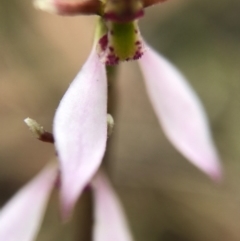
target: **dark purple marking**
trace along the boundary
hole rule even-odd
[[[141,42],[140,41],[136,41],[135,44],[136,45],[141,45]]]
[[[112,52],[114,52],[114,48],[111,46],[109,46],[109,50]]]
[[[143,52],[141,51],[137,51],[134,56],[133,59],[136,60],[140,59],[143,55]]]
[[[107,59],[106,62],[107,65],[115,65],[119,63],[119,59],[116,55],[112,54],[110,54],[105,58]]]
[[[101,48],[104,52],[107,48],[108,43],[109,41],[108,42],[108,37],[106,33],[99,41],[99,43],[101,47]]]

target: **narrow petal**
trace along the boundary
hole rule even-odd
[[[63,97],[57,110],[54,121],[54,137],[61,165],[61,198],[63,219],[67,219],[71,213],[72,209],[80,194],[96,172],[104,155],[107,137],[107,84],[105,66],[101,63],[97,54],[94,50],[85,64]]]
[[[154,109],[166,135],[177,149],[195,165],[214,179],[218,180],[221,176],[221,168],[218,155],[212,139],[206,115],[202,106],[197,96],[185,79],[173,65],[169,63],[166,59],[150,48],[148,48],[139,63],[145,77],[145,81],[148,93]]]
[[[99,14],[101,3],[99,0],[84,0],[73,2],[69,2],[66,0],[34,0],[34,6],[37,8],[47,12],[62,15],[71,15],[88,14],[86,15],[93,14]]]
[[[47,202],[51,191],[54,185],[56,179],[57,173],[56,166],[49,165],[37,176],[30,182],[26,185],[1,209],[0,214],[0,240],[5,241],[31,241],[35,240],[37,234],[40,227],[41,223],[46,207]]]
[[[133,239],[130,232],[123,210],[119,201],[114,191],[106,177],[103,173],[98,172],[98,173],[95,177],[92,182],[93,191],[94,195],[94,220],[93,241],[132,241]]]

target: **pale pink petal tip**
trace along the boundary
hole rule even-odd
[[[72,83],[61,101],[56,113],[54,120],[54,132],[55,142],[61,166],[61,189],[60,193],[62,214],[64,220],[69,219],[73,208],[83,190],[95,173],[99,167],[105,151],[107,136],[107,84],[105,67],[100,61],[94,49],[80,72]]]
[[[58,13],[58,10],[55,4],[54,5],[54,0],[34,0],[33,3],[35,7],[41,10],[46,11],[52,13]]]
[[[41,225],[41,224],[46,207],[48,199],[55,182],[57,174],[57,168],[53,165],[49,165],[39,174],[31,181],[21,189],[15,195],[0,211],[0,241],[31,241],[35,240],[37,234]]]
[[[98,13],[101,6],[101,4],[99,0],[91,0],[77,1],[77,0],[73,2],[64,0],[34,0],[33,3],[35,7],[41,10],[51,13],[72,16],[70,15],[89,14],[96,14]]]
[[[215,168],[214,166],[214,170],[210,171],[209,172],[208,174],[214,182],[219,183],[221,183],[224,177],[223,178],[223,173],[221,165],[217,165],[217,163]]]
[[[93,241],[134,241],[131,234],[121,205],[114,191],[105,175],[102,172],[98,172],[94,179],[93,178],[92,183],[94,198],[94,218]]]
[[[144,75],[148,94],[159,121],[166,135],[175,147],[190,161],[200,169],[210,176],[212,179],[217,180],[221,179],[221,166],[217,151],[212,139],[207,118],[201,103],[194,91],[177,69],[163,57],[149,47],[139,62],[141,69]]]

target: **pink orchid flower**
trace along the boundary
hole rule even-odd
[[[36,238],[42,222],[48,200],[57,178],[57,165],[48,165],[45,169],[38,174],[35,178],[24,186],[0,211],[0,240],[9,241],[34,241]],[[119,201],[111,186],[103,172],[98,172],[91,183],[94,196],[94,214],[93,241],[132,241],[132,239],[123,210]],[[109,228],[109,223],[111,223],[111,228]]]
[[[121,61],[138,60],[143,74],[148,94],[160,124],[168,138],[178,151],[197,167],[203,171],[213,179],[218,180],[221,176],[221,168],[218,154],[212,139],[207,118],[203,108],[196,94],[181,73],[169,62],[145,43],[140,34],[137,23],[138,19],[143,16],[145,8],[161,2],[163,0],[123,0],[119,1],[109,0],[83,0],[73,3],[66,2],[62,0],[35,0],[35,6],[46,11],[63,15],[94,14],[100,16],[94,44],[91,54],[81,70],[70,86],[60,103],[54,119],[54,136],[61,167],[61,197],[62,209],[64,217],[68,217],[82,191],[92,178],[99,167],[105,151],[107,136],[107,80],[105,66],[117,64]]]

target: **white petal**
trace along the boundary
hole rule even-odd
[[[175,147],[187,158],[195,165],[214,179],[219,179],[221,176],[221,168],[218,155],[210,133],[208,122],[203,108],[197,96],[193,90],[176,68],[163,57],[149,47],[140,61],[139,60],[140,66],[145,77],[145,81],[148,93],[156,114],[161,124],[166,135]]]
[[[93,241],[133,241],[123,210],[117,196],[114,191],[106,177],[103,173],[98,172],[95,178],[93,179],[92,184],[94,196],[94,220]]]
[[[107,136],[107,84],[105,67],[100,61],[94,50],[85,64],[65,94],[57,110],[54,121],[54,137],[61,165],[61,197],[63,218],[68,218],[80,194],[96,172],[101,162],[105,151]]]
[[[0,214],[0,241],[34,241],[39,230],[43,217],[48,199],[55,182],[57,174],[56,166],[50,165],[47,167],[30,182],[17,192],[13,198],[1,209]]]

